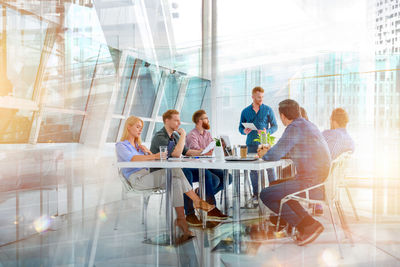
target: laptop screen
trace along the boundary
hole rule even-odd
[[[223,136],[220,136],[222,144],[224,151],[225,156],[232,156],[233,154],[232,155],[232,150],[230,140],[228,136],[227,136],[221,135]]]

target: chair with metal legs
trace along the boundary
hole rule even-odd
[[[142,199],[142,208],[141,212],[142,216],[142,224],[144,224],[145,229],[144,238],[146,241],[147,237],[147,210],[149,201],[151,195],[159,195],[161,194],[160,213],[163,199],[163,193],[165,193],[165,189],[161,188],[153,188],[145,190],[138,190],[134,189],[130,183],[122,174],[121,169],[118,168],[118,176],[122,184],[121,197],[120,205],[118,209],[116,218],[114,226],[114,230],[118,230],[118,226],[120,214],[120,210],[122,209],[123,202],[128,198],[128,194],[131,195],[141,195]]]
[[[349,188],[346,181],[345,180],[345,176],[344,174],[341,178],[341,180],[338,186],[340,187],[338,188],[344,188],[346,191],[347,196],[349,200],[350,204],[352,208],[352,210],[356,220],[359,221],[359,217],[357,212],[352,198],[351,195]],[[340,202],[340,195],[339,193],[339,199],[338,199]]]
[[[291,200],[297,201],[301,203],[314,204],[324,204],[328,206],[330,217],[331,222],[334,230],[336,239],[341,257],[343,258],[342,250],[340,244],[332,211],[332,205],[335,206],[343,229],[346,237],[350,238],[350,240],[353,245],[353,240],[346,221],[344,215],[338,196],[339,194],[338,186],[340,182],[343,178],[346,164],[351,154],[350,152],[346,152],[341,154],[338,158],[332,161],[329,174],[326,180],[322,183],[294,193],[288,195],[283,198],[280,203],[280,207],[278,215],[278,219],[276,227],[277,233],[279,228],[281,215],[283,205],[287,202]],[[310,191],[317,189],[318,188],[324,189],[325,199],[321,200],[311,199],[310,196]]]

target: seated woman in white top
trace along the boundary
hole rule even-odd
[[[118,161],[142,161],[160,159],[160,153],[154,154],[142,144],[140,136],[143,128],[143,122],[139,117],[131,116],[126,120],[122,137],[120,142],[116,143],[116,148]],[[181,228],[185,235],[194,235],[191,231],[188,230],[188,225],[185,218],[184,211],[183,193],[192,199],[196,209],[200,209],[208,212],[215,207],[200,199],[196,193],[193,190],[181,169],[172,169],[172,186],[173,190],[172,195],[172,202],[177,214],[176,225]],[[131,184],[134,189],[141,190],[155,188],[165,188],[165,170],[163,169],[151,172],[145,168],[123,168],[122,172],[124,176]]]

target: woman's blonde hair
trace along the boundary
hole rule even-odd
[[[128,126],[131,126],[137,123],[137,122],[141,122],[142,126],[144,125],[142,120],[138,117],[134,116],[131,116],[126,119],[123,131],[121,138],[121,141],[123,141],[127,140],[129,135],[128,130]],[[141,145],[141,140],[140,136],[137,138],[135,138],[134,142],[139,145]]]

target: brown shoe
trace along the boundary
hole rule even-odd
[[[209,219],[222,220],[226,220],[228,217],[228,215],[223,214],[219,209],[215,207],[215,208],[208,212],[207,214],[207,218]]]
[[[217,221],[206,221],[206,227],[207,229],[211,229],[215,228],[221,224],[221,222]]]
[[[202,226],[202,221],[198,219],[196,215],[195,214],[191,214],[186,216],[186,222],[191,226],[196,226],[194,227]]]
[[[215,207],[215,205],[212,205],[203,200],[201,200],[197,203],[192,203],[194,204],[194,208],[198,210],[202,210],[208,212],[214,209]]]

